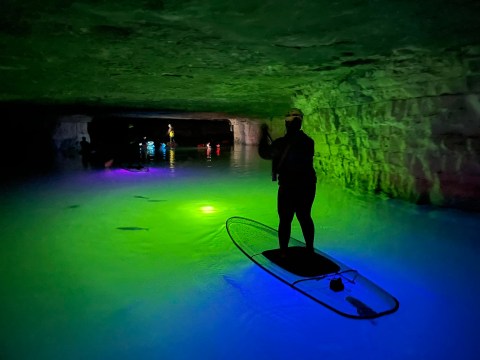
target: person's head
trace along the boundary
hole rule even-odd
[[[285,124],[287,132],[293,132],[298,131],[301,129],[303,117],[303,113],[300,109],[296,108],[293,108],[289,110],[285,116]]]

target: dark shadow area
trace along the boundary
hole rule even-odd
[[[56,127],[57,115],[53,108],[23,104],[6,104],[2,103],[0,106],[0,114],[2,122],[2,138],[0,144],[0,160],[3,170],[2,182],[29,176],[33,174],[41,174],[49,172],[55,168],[56,150],[52,135]]]
[[[282,258],[279,248],[265,251],[262,254],[272,262],[290,272],[299,276],[308,277],[320,276],[338,272],[340,268],[336,263],[316,253],[312,254],[306,251],[304,247],[293,247],[289,247],[288,249],[286,258]]]
[[[0,181],[5,182],[35,175],[51,173],[59,168],[59,160],[62,156],[53,139],[60,117],[80,114],[91,117],[92,121],[88,125],[88,130],[92,152],[91,163],[92,168],[103,168],[109,160],[114,159],[114,164],[129,163],[138,163],[141,143],[147,141],[153,141],[156,152],[162,144],[168,142],[167,128],[169,123],[174,126],[176,143],[181,147],[195,147],[209,143],[214,147],[218,144],[227,147],[233,144],[233,135],[229,120],[181,119],[169,119],[165,115],[183,114],[178,111],[142,109],[96,105],[70,104],[45,104],[22,102],[1,102],[0,107],[0,114],[2,121],[2,139],[0,147],[0,158],[5,174]],[[80,164],[80,138],[71,140],[78,143],[78,149],[73,149],[71,156],[78,156]]]

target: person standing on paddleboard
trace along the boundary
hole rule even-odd
[[[172,125],[170,124],[168,124],[167,136],[169,136],[170,141],[169,143],[170,147],[173,147],[175,143],[175,137],[174,139],[175,134],[174,133],[174,129]]]
[[[301,109],[293,108],[286,114],[285,119],[286,135],[275,140],[271,138],[266,123],[262,127],[262,133],[259,145],[259,154],[262,158],[272,160],[272,181],[278,181],[277,209],[279,217],[278,231],[279,235],[279,245],[282,257],[286,257],[291,231],[291,225],[295,214],[300,224],[306,245],[306,251],[314,253],[314,223],[311,215],[311,211],[316,192],[316,174],[313,166],[314,146],[314,141],[301,130],[303,118]]]

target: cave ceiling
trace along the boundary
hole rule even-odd
[[[261,117],[275,115],[289,106],[293,94],[304,86],[334,79],[358,71],[367,72],[399,56],[418,56],[426,52],[439,55],[479,43],[480,25],[480,1],[452,0],[350,0],[342,1],[322,0],[298,1],[284,0],[114,0],[2,0],[2,10],[0,14],[0,102],[60,104],[77,104],[227,113]]]

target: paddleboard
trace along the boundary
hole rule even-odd
[[[316,248],[314,254],[306,252],[304,243],[291,237],[287,257],[281,257],[278,248],[278,233],[276,229],[254,220],[238,216],[229,218],[226,222],[226,229],[233,242],[248,258],[272,275],[304,295],[341,315],[351,318],[360,319],[372,319],[395,312],[399,307],[399,301],[382,288],[353,269]]]

